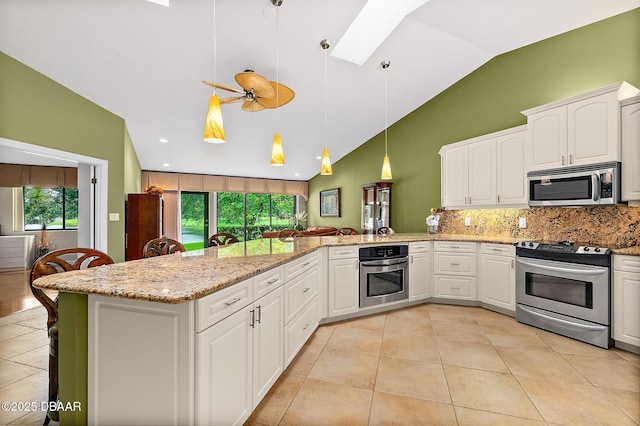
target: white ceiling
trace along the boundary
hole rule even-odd
[[[327,37],[334,47],[366,0],[285,1],[278,10],[279,30],[279,80],[297,93],[293,101],[281,108],[253,113],[242,112],[238,103],[222,106],[227,143],[219,146],[202,142],[205,115],[211,91],[201,79],[237,88],[233,75],[248,68],[276,80],[276,11],[270,0],[216,0],[217,59],[214,72],[213,37],[213,0],[172,0],[169,8],[141,0],[0,0],[0,50],[125,119],[142,169],[287,179],[307,180],[318,173],[324,141],[324,52],[318,42]],[[388,58],[389,124],[395,122],[495,56],[520,47],[638,7],[640,0],[430,0],[403,21],[362,67],[329,56],[328,62],[329,84],[328,145],[333,163],[384,129],[384,76],[379,63]],[[281,133],[287,166],[279,168],[269,166],[271,143],[275,130]],[[159,144],[159,138],[168,138],[169,144]],[[218,90],[219,97],[227,97],[227,92]],[[390,156],[393,141],[390,133]]]

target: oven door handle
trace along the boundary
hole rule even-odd
[[[587,325],[569,321],[551,316],[545,315],[541,313],[528,309],[524,305],[519,305],[519,308],[523,310],[532,315],[542,318],[546,320],[550,320],[572,326],[594,331],[599,331],[607,327],[601,326],[595,326]]]
[[[606,272],[606,268],[590,269],[586,270],[580,269],[575,269],[563,266],[564,267],[556,267],[537,263],[533,263],[526,261],[519,257],[516,262],[521,265],[556,272],[565,274],[569,273],[581,275],[589,275],[600,274]]]
[[[404,264],[408,263],[407,262],[406,258],[393,263],[388,263],[388,261],[381,261],[365,262],[361,262],[360,264],[361,266],[370,267],[386,267]]]

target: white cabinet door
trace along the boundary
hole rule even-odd
[[[478,297],[481,302],[506,309],[511,311],[515,311],[515,256],[504,256],[488,254],[481,254],[478,276]]]
[[[567,107],[565,105],[530,115],[527,122],[528,130],[528,150],[527,154],[529,171],[549,169],[566,166],[567,159]]]
[[[409,300],[418,300],[430,297],[431,260],[431,252],[417,252],[419,253],[410,254],[409,265]]]
[[[329,317],[356,312],[359,310],[359,299],[358,295],[359,281],[359,263],[358,259],[339,259],[339,260],[329,260]]]
[[[443,183],[443,205],[448,207],[457,206],[466,206],[468,198],[468,146],[461,146],[444,150],[443,161],[444,176]]]
[[[500,205],[520,205],[524,206],[527,204],[526,177],[524,161],[525,155],[524,151],[526,138],[526,131],[521,131],[513,134],[497,137],[496,142],[497,171],[496,182],[496,187],[497,203]]]
[[[496,193],[496,143],[494,138],[489,140],[468,144],[468,163],[469,167],[468,176],[468,184],[469,194],[468,203],[474,205],[495,205],[497,200]]]
[[[258,299],[254,304],[253,351],[253,409],[260,402],[284,370],[283,361],[284,339],[283,316],[284,307],[283,298],[283,288],[281,287]]]
[[[613,339],[640,347],[640,273],[636,272],[620,271],[614,271],[613,301]]]
[[[200,425],[231,425],[242,424],[249,416],[253,410],[252,383],[253,342],[252,314],[253,306],[250,305],[214,325],[196,336],[196,423]]]
[[[640,98],[637,103],[626,105],[621,108],[621,118],[622,170],[621,168],[622,198],[623,201],[636,201],[640,200]]]
[[[617,91],[568,104],[567,109],[568,129],[567,133],[568,153],[567,165],[580,165],[620,160],[620,148],[619,131],[620,121],[619,104]]]

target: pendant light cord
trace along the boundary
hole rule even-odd
[[[387,143],[388,121],[388,98],[387,77],[387,69],[385,66],[384,70],[385,78],[385,129],[385,156],[388,156]]]
[[[278,127],[279,122],[278,118],[279,114],[279,82],[279,5],[276,8],[276,127]]]
[[[216,9],[217,11],[216,4],[216,0],[214,0],[213,3],[214,10],[213,17],[213,35],[214,33],[213,42],[213,54],[214,58],[213,75],[213,82],[217,82],[216,77],[216,73],[217,51],[217,42]],[[216,93],[216,89],[214,86],[214,94]]]
[[[329,148],[328,147],[328,140],[327,142],[328,136],[328,74],[327,57],[327,53],[328,47],[324,49],[324,55],[325,77],[325,132],[325,149]]]

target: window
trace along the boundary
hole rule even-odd
[[[241,240],[248,240],[259,239],[264,232],[292,228],[296,205],[296,197],[292,195],[247,193],[223,192],[218,192],[216,197],[217,207],[217,232],[224,232],[232,234]]]
[[[209,194],[205,192],[181,192],[181,228],[182,242],[187,250],[192,250],[201,249],[207,247],[209,235],[209,219],[208,198]]]
[[[23,193],[24,230],[57,229],[77,229],[78,225],[78,190],[75,188],[41,188],[24,186]]]

